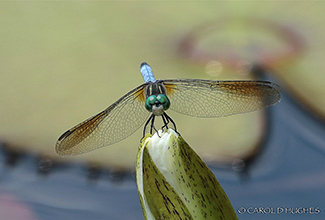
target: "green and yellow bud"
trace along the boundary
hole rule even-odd
[[[198,155],[190,147],[181,136],[171,129],[166,132],[152,135],[147,134],[141,142],[138,153],[136,174],[139,197],[145,219],[151,220],[168,219],[211,219],[215,220],[222,219],[232,220],[237,218],[233,208],[227,196],[217,180],[211,171]]]

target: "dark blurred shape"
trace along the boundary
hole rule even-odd
[[[123,181],[123,180],[127,173],[124,171],[120,169],[116,168],[113,168],[109,170],[109,179],[113,182],[117,183]]]
[[[97,164],[93,163],[89,163],[87,167],[87,181],[93,183],[98,181],[98,180],[101,176],[102,172],[102,168]]]
[[[5,160],[4,162],[7,167],[13,167],[17,166],[18,163],[21,158],[22,158],[25,153],[26,152],[19,148],[17,148],[7,143],[3,143],[2,148],[5,155]]]

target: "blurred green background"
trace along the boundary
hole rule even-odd
[[[254,63],[261,63],[275,73],[274,78],[299,99],[305,107],[316,113],[323,119],[325,108],[323,81],[325,46],[323,42],[325,33],[324,16],[325,2],[257,1],[166,2],[162,1],[88,2],[55,2],[29,1],[27,2],[1,2],[0,7],[0,139],[14,148],[23,148],[59,160],[85,160],[103,165],[129,169],[134,169],[136,153],[142,133],[142,128],[127,139],[117,144],[81,156],[62,158],[55,154],[54,147],[57,138],[69,128],[106,108],[130,90],[143,83],[139,68],[140,63],[144,61],[149,63],[153,69],[156,79],[181,78],[196,78],[220,80],[227,79],[253,79],[248,70]],[[191,118],[170,111],[169,114],[177,124],[178,130],[189,144],[208,162],[229,162],[236,158],[243,158],[252,153],[263,135],[264,125],[263,111],[224,118],[212,119]],[[192,54],[184,53],[178,49],[190,35],[197,40],[191,45],[199,49]],[[299,41],[295,46],[283,40],[288,35],[283,28],[294,35]],[[256,26],[252,25],[252,20],[261,22]],[[274,59],[263,59],[269,56]],[[204,58],[205,53],[211,54]],[[269,21],[273,26],[269,28]]]

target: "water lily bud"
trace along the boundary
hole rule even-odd
[[[155,133],[152,137],[149,133],[142,139],[138,152],[136,173],[138,190],[140,201],[145,219],[153,220],[164,219],[210,219],[214,220],[223,219],[231,220],[237,218],[233,208],[227,196],[217,180],[209,168],[186,142],[183,138],[172,129],[169,129],[165,132],[159,131],[159,134]]]

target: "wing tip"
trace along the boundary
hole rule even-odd
[[[282,87],[279,85],[273,82],[269,82],[271,87],[277,90],[279,93],[282,92]]]

